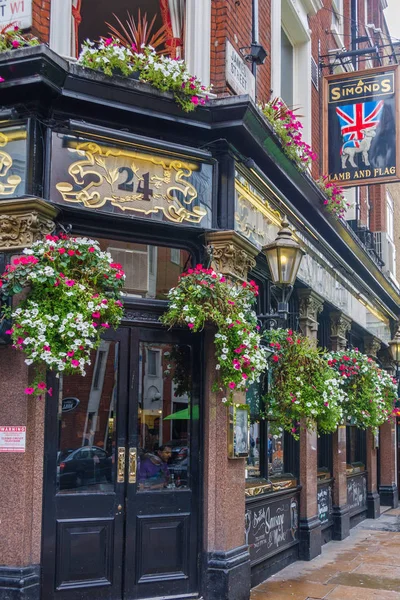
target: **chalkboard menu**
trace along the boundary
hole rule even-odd
[[[347,483],[347,498],[349,509],[350,516],[366,510],[367,506],[367,477],[366,473],[349,477],[348,476]]]
[[[266,500],[247,505],[246,509],[245,522],[246,542],[249,546],[251,564],[257,563],[280,550],[289,547],[298,541],[298,499],[297,495],[274,500]]]
[[[331,484],[326,484],[324,485],[320,485],[319,484],[317,494],[318,516],[322,526],[330,523],[331,519],[332,507],[332,499]]]

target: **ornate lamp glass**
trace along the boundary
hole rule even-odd
[[[400,362],[400,328],[396,333],[393,339],[389,342],[389,346],[392,357],[397,366],[399,366]]]
[[[262,250],[267,259],[274,285],[281,286],[293,286],[296,279],[302,258],[305,252],[295,240],[289,227],[289,223],[284,219],[281,224],[281,228],[278,233],[277,237],[273,243],[264,246]]]

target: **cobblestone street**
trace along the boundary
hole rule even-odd
[[[323,547],[321,556],[310,562],[300,561],[288,567],[252,590],[251,600],[315,600],[319,599],[338,600],[400,600],[400,509],[386,511],[377,521],[371,520],[364,521],[351,531],[350,537],[341,542],[331,542]]]

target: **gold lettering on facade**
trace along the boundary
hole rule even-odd
[[[261,197],[249,183],[241,178],[235,180],[235,192],[236,196],[235,207],[235,230],[246,238],[258,247],[261,247],[271,241],[275,236],[281,220],[281,216],[279,212],[271,207],[267,200]]]
[[[0,131],[0,188],[0,196],[8,196],[13,194],[21,181],[21,177],[17,175],[10,175],[7,177],[9,171],[13,164],[13,159],[11,155],[1,149],[6,147],[7,145],[13,139],[7,133]],[[24,138],[26,138],[26,132],[21,132],[24,134]],[[6,179],[3,183],[1,179]]]
[[[97,209],[109,203],[123,211],[132,211],[144,216],[162,212],[167,220],[176,223],[184,222],[198,224],[207,214],[205,207],[194,204],[198,197],[198,192],[189,179],[195,170],[199,170],[199,165],[176,158],[171,159],[134,150],[122,149],[90,142],[70,142],[68,144],[70,150],[76,153],[81,158],[69,165],[68,172],[74,183],[60,182],[55,185],[65,202],[83,204],[86,208]]]
[[[337,81],[329,87],[329,102],[337,102],[349,99],[361,99],[373,94],[381,95],[394,93],[394,73],[378,74],[380,73],[359,79],[343,80],[343,84]]]

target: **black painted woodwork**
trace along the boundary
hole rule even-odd
[[[56,493],[57,419],[57,403],[49,398],[46,420],[44,504],[42,563],[42,600],[70,600],[77,597],[87,600],[129,600],[170,596],[174,598],[197,593],[199,588],[198,570],[200,541],[199,530],[199,516],[201,492],[199,432],[200,420],[191,419],[191,489],[146,491],[138,492],[137,484],[129,484],[126,472],[124,483],[115,483],[115,493]],[[151,328],[151,320],[147,326],[124,327],[105,337],[120,342],[117,413],[117,447],[126,447],[126,471],[128,467],[128,450],[138,444],[139,341],[187,344],[193,347],[194,363],[192,405],[199,406],[201,352],[200,337],[185,331],[168,332],[158,326]],[[57,380],[53,378],[52,384],[57,398]]]

